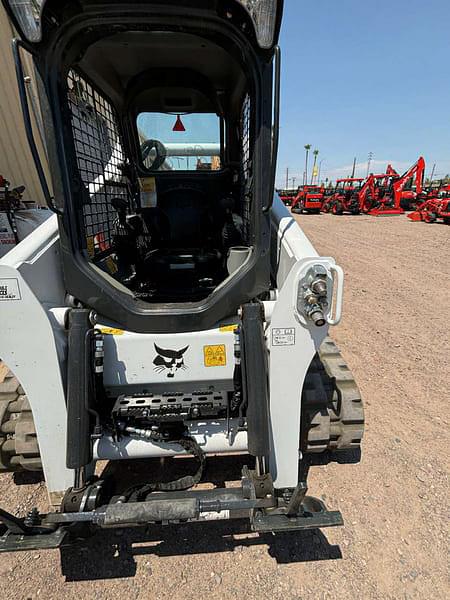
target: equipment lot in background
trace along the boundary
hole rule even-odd
[[[259,538],[254,535],[230,536],[228,523],[155,529],[151,541],[163,533],[164,542],[139,542],[131,548],[130,541],[140,539],[135,532],[129,535],[111,534],[64,553],[61,572],[59,551],[37,552],[2,555],[0,562],[1,587],[0,598],[97,598],[221,599],[235,598],[312,599],[444,598],[448,595],[447,578],[449,438],[448,396],[450,365],[449,229],[447,225],[414,223],[404,217],[334,216],[325,214],[296,216],[319,253],[334,256],[347,274],[344,322],[331,332],[353,371],[365,400],[367,428],[363,444],[363,456],[361,465],[338,465],[331,463],[310,471],[310,492],[324,495],[329,506],[343,511],[345,528]],[[38,502],[44,509],[46,498],[43,484],[11,486],[11,475],[1,475],[0,492],[3,507],[22,514]]]

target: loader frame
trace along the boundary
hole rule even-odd
[[[154,513],[159,505],[129,507],[122,509],[90,506],[91,510],[53,513],[36,517],[37,525],[29,525],[1,511],[0,518],[6,530],[0,541],[0,551],[60,546],[70,535],[70,523],[87,522],[99,527],[134,525],[152,522],[179,520],[199,520],[204,512],[216,511],[230,517],[241,516],[244,509],[256,531],[298,529],[342,524],[340,513],[328,512],[322,503],[306,497],[306,480],[299,478],[299,453],[301,418],[300,394],[311,362],[327,334],[327,327],[318,328],[304,318],[297,308],[298,290],[311,267],[322,266],[329,271],[337,289],[337,302],[331,302],[327,320],[331,325],[339,322],[342,309],[343,274],[331,258],[320,258],[276,195],[272,211],[272,270],[279,290],[277,299],[265,303],[266,338],[270,351],[269,377],[270,393],[270,441],[269,472],[260,480],[257,472],[243,475],[243,488],[232,497],[223,490],[209,496],[178,492],[180,513]],[[11,299],[1,304],[0,327],[4,333],[0,345],[0,353],[20,380],[27,394],[33,414],[50,501],[53,506],[60,507],[67,490],[73,489],[74,471],[66,467],[66,458],[61,449],[67,445],[67,423],[65,362],[67,355],[67,317],[70,310],[64,303],[64,287],[59,264],[59,243],[56,217],[52,217],[0,261],[0,283],[9,286]],[[122,443],[102,436],[94,445],[93,460],[87,472],[93,473],[96,460],[184,454],[185,450],[172,444],[154,444],[142,441]],[[247,432],[237,432],[232,441],[227,434],[227,423],[218,421],[216,429],[206,432],[193,422],[193,436],[207,453],[247,452],[248,448]],[[94,496],[99,485],[94,481],[84,489],[79,501]],[[291,513],[277,509],[276,498],[285,493]],[[253,490],[262,484],[265,492],[263,500]],[[55,275],[49,284],[47,275],[50,271]],[[148,335],[135,333],[136,341]],[[16,322],[22,322],[19,337]]]

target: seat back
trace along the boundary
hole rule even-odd
[[[174,248],[195,248],[204,247],[209,245],[212,237],[213,222],[209,213],[208,198],[200,192],[193,189],[181,189],[167,192],[161,195],[159,202],[159,208],[162,218],[167,221],[168,225],[167,246]]]

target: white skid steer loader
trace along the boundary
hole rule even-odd
[[[260,0],[34,1],[2,0],[20,37],[12,42],[25,125],[48,207],[55,213],[0,260],[0,356],[11,371],[4,368],[0,386],[0,470],[43,469],[51,510],[18,517],[0,509],[0,551],[58,547],[103,528],[247,517],[254,532],[292,531],[343,524],[341,515],[307,494],[306,475],[315,455],[328,451],[359,450],[364,421],[361,398],[349,371],[326,332],[342,318],[343,272],[331,257],[320,257],[274,191],[278,139],[280,54],[277,44],[282,12],[282,0]],[[21,62],[25,50],[33,55],[50,160],[54,195],[50,196],[33,138]],[[209,456],[247,455],[237,486],[206,489],[201,480]],[[125,460],[149,465],[130,488],[119,476],[97,477],[96,463]],[[176,458],[182,477],[155,477],[153,458],[192,456],[195,463]]]

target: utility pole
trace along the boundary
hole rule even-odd
[[[295,185],[296,177],[292,177],[292,181],[293,189],[295,189]]]
[[[355,177],[356,163],[356,159],[357,161],[356,157],[354,157],[353,166],[353,168],[351,178],[354,178]]]
[[[434,163],[433,166],[430,179],[430,186],[431,186],[433,179],[435,171],[436,165],[436,163]]]
[[[374,154],[373,156],[373,152],[369,152],[368,156],[368,160],[367,173],[366,178],[368,178],[370,171],[370,167]]]
[[[323,161],[324,163],[325,159],[321,159],[319,162],[318,176],[317,180],[320,185],[320,183],[321,168]]]
[[[288,189],[289,173],[289,167],[287,167],[286,170],[286,189],[285,187],[286,191]]]
[[[306,144],[304,147],[306,152],[305,165],[304,179],[303,184],[305,185],[307,184],[308,170],[308,161],[309,151],[311,148],[311,144]]]
[[[313,184],[314,178],[316,175],[317,156],[319,155],[319,150],[317,149],[316,148],[313,152],[314,158],[314,162],[311,177],[311,185]]]

